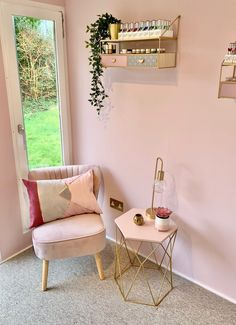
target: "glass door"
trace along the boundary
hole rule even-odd
[[[1,14],[0,21],[5,72],[7,84],[8,99],[16,166],[23,227],[27,230],[28,209],[26,192],[22,183],[22,178],[27,178],[29,169],[51,166],[56,166],[70,163],[70,129],[66,78],[63,23],[62,12],[54,9],[46,9],[42,6],[38,7],[34,5],[17,5],[4,2],[0,2]]]
[[[26,16],[13,16],[14,33],[19,82],[21,97],[21,104],[23,120],[23,124],[18,124],[18,131],[23,137],[27,157],[28,169],[42,167],[62,165],[64,161],[62,146],[60,115],[60,102],[58,96],[58,89],[57,76],[58,72],[56,54],[55,25],[55,21],[35,18]]]

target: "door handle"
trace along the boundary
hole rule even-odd
[[[26,142],[25,129],[23,125],[22,124],[18,124],[17,126],[17,130],[20,135],[22,135],[23,139],[24,148],[26,151]]]
[[[18,124],[17,127],[18,133],[22,135],[26,134],[25,133],[25,129],[22,124]]]

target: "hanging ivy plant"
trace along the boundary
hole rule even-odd
[[[100,50],[100,40],[110,38],[109,29],[109,24],[120,23],[120,20],[112,16],[111,14],[106,13],[98,16],[99,17],[95,22],[88,26],[86,32],[90,34],[89,41],[86,41],[86,47],[90,48],[89,64],[91,67],[90,73],[92,74],[91,89],[89,102],[90,102],[92,106],[96,108],[98,115],[100,115],[100,112],[104,105],[103,103],[105,98],[108,97],[106,93],[102,82],[103,68],[101,63]]]

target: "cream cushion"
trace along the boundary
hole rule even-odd
[[[100,214],[102,212],[98,204],[93,190],[94,182],[94,174],[92,168],[90,170],[79,175],[68,178],[60,179],[32,180],[27,180],[23,179],[24,185],[26,186],[28,193],[30,205],[30,228],[37,227],[43,224],[54,220],[61,219],[75,215],[90,213],[95,213]]]

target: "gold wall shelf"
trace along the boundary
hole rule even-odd
[[[181,16],[179,15],[171,22],[170,27],[173,28],[173,37],[168,37],[164,34],[169,30],[164,30],[159,37],[141,38],[119,39],[107,39],[101,40],[101,60],[103,67],[107,68],[109,67],[132,68],[138,68],[142,67],[149,68],[172,68],[176,67],[178,44],[178,36],[179,32],[180,20]],[[106,45],[113,44],[115,47],[115,53],[109,54],[104,54],[104,45]],[[156,49],[156,53],[141,53],[145,49]],[[140,53],[122,53],[122,51],[130,51],[131,49],[140,50]],[[162,53],[164,47],[165,51]]]
[[[224,60],[221,65],[220,76],[219,83],[218,98],[236,98],[236,61],[235,63],[232,59],[232,62],[226,61]]]

